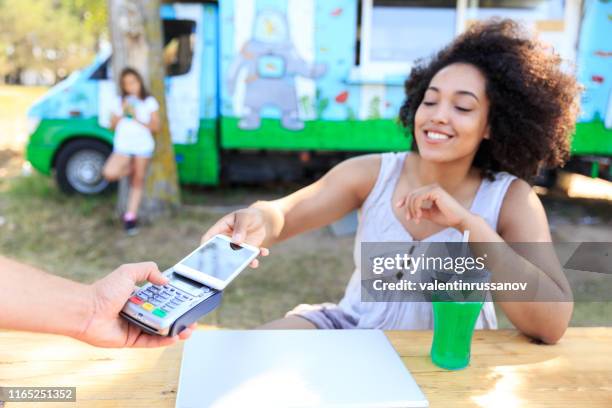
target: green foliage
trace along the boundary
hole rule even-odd
[[[368,119],[380,119],[381,117],[380,108],[381,98],[377,96],[373,98],[372,98],[369,104],[369,108]]]
[[[33,69],[39,71],[47,70],[55,76],[62,77],[90,62],[102,37],[106,35],[106,3],[102,0],[0,0],[0,72],[0,76],[19,73],[25,69]]]
[[[79,19],[85,32],[100,36],[107,32],[107,3],[103,0],[62,0],[61,3],[72,15]]]
[[[357,116],[354,110],[348,104],[346,105],[347,115],[347,120],[352,121],[357,120]]]
[[[315,98],[316,102],[316,118],[320,119],[322,117],[323,113],[327,108],[329,105],[329,98],[323,98],[322,96],[322,92],[320,88],[316,88],[316,94]]]
[[[312,110],[312,106],[309,95],[304,95],[300,97],[300,102],[303,112],[308,116],[309,116],[313,113]]]

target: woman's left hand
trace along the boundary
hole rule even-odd
[[[455,228],[461,231],[466,222],[472,213],[460,204],[460,203],[437,184],[431,184],[415,190],[410,193],[396,203],[397,208],[404,208],[406,220],[413,220],[418,224],[421,219],[427,219],[439,225],[449,227]]]

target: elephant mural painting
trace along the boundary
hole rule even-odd
[[[299,117],[298,104],[298,98],[295,81],[296,76],[315,79],[324,75],[327,69],[326,65],[313,63],[307,61],[299,55],[296,48],[292,42],[286,15],[274,10],[261,10],[255,17],[252,36],[244,45],[229,69],[228,82],[228,91],[231,96],[235,93],[238,77],[242,70],[246,70],[244,105],[246,111],[239,122],[238,127],[244,130],[251,130],[259,128],[261,123],[261,112],[264,107],[276,107],[280,112],[282,128],[296,131],[304,129],[304,121]]]

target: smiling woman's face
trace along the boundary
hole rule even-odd
[[[448,162],[475,155],[479,145],[483,139],[489,137],[487,120],[489,109],[489,102],[485,92],[486,80],[482,73],[474,66],[466,63],[455,63],[445,67],[436,73],[432,79],[421,103],[416,112],[414,122],[414,132],[420,156],[425,159],[436,162]]]

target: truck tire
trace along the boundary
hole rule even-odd
[[[78,193],[84,195],[94,195],[104,193],[110,189],[111,183],[104,179],[102,175],[102,171],[105,161],[111,152],[111,148],[107,143],[92,139],[78,139],[67,144],[61,149],[57,155],[55,162],[55,174],[58,185],[63,192],[69,194]]]

